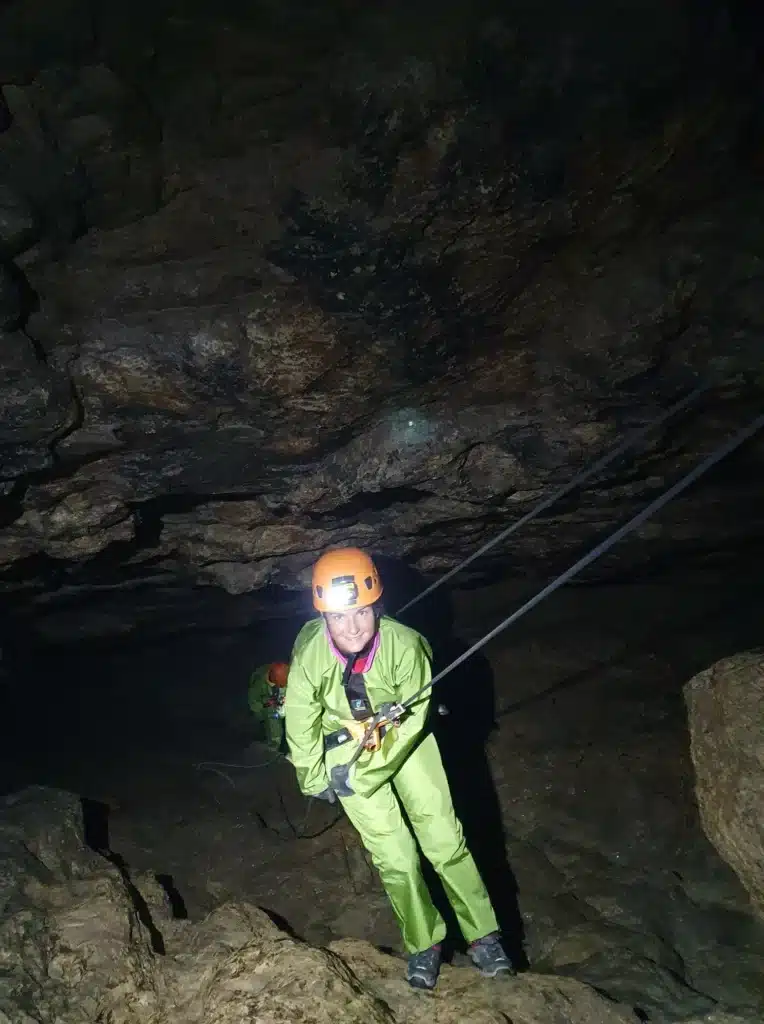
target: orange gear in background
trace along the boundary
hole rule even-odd
[[[270,665],[268,673],[268,682],[272,685],[278,687],[285,687],[287,683],[289,668],[289,664],[282,662],[275,662]]]

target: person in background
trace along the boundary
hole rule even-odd
[[[501,944],[495,912],[456,817],[438,746],[428,724],[429,690],[398,720],[384,722],[371,734],[349,780],[350,795],[331,786],[331,768],[346,763],[366,732],[365,722],[379,711],[392,710],[431,680],[431,649],[427,640],[416,631],[385,615],[381,603],[383,586],[371,557],[356,548],[327,551],[314,565],[312,580],[313,603],[320,616],[302,627],[293,648],[285,700],[286,738],[300,789],[306,795],[334,803],[338,798],[374,861],[399,924],[408,956],[407,979],[414,988],[432,989],[437,981],[446,926],[426,887],[415,838],[440,877],[476,966],[488,977],[514,974],[514,969]]]
[[[285,752],[284,703],[289,667],[286,662],[274,662],[258,667],[250,676],[248,687],[248,703],[256,723],[257,738],[276,752]]]

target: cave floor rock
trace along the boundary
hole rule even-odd
[[[526,954],[534,971],[582,980],[651,1020],[690,1020],[723,1008],[760,1021],[764,1000],[764,934],[738,881],[705,839],[698,820],[681,687],[694,672],[727,653],[753,646],[764,594],[758,584],[734,575],[727,581],[711,578],[566,589],[468,662],[452,688],[441,692],[453,713],[439,722],[447,766],[454,768],[454,799],[511,941],[518,942],[512,878],[500,856],[502,844],[516,881]],[[237,679],[229,668],[237,658],[218,652],[200,660],[198,641],[183,640],[184,654],[119,653],[92,681],[77,708],[48,704],[59,727],[46,744],[28,745],[25,761],[16,760],[16,780],[62,786],[108,806],[108,836],[93,804],[90,840],[117,853],[131,871],[156,873],[176,901],[177,912],[199,921],[224,899],[246,899],[266,909],[276,921],[312,943],[364,940],[400,952],[398,932],[384,894],[349,823],[324,804],[307,807],[295,787],[290,767],[247,739],[241,720],[215,716],[214,706],[233,706],[232,692],[245,687],[249,664],[259,662],[252,644]],[[455,597],[457,633],[468,644],[534,591],[529,585],[503,585]],[[500,807],[503,842],[483,766],[488,764]],[[455,704],[458,684],[470,680],[471,708]],[[177,696],[156,700],[156,685],[162,678]],[[492,703],[496,729],[485,726]],[[175,658],[178,679],[167,681]]]

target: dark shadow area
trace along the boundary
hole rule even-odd
[[[276,912],[264,906],[259,907],[276,926],[291,938],[300,941],[304,941],[303,937],[298,934],[286,919]]]
[[[600,662],[563,678],[553,685],[539,693],[534,693],[498,710],[496,715],[497,719],[504,717],[513,713],[542,702],[560,692],[584,683],[597,676],[601,673],[620,664],[626,659],[620,655],[604,662]]]
[[[498,795],[494,784],[485,746],[491,733],[497,728],[493,674],[489,661],[478,651],[438,683],[433,692],[433,729],[438,740],[457,815],[462,823],[466,839],[493,903],[508,954],[519,968],[528,966],[524,951],[524,929],[518,905],[517,883],[506,855],[506,840]],[[451,601],[446,588],[441,587],[401,615],[400,620],[421,632],[432,644],[435,674],[465,652],[469,646],[456,636]],[[379,556],[376,560],[385,585],[385,608],[395,617],[396,610],[429,585],[419,572],[393,559]],[[437,705],[445,706],[446,714],[436,713]],[[453,913],[446,913],[446,920],[453,926]]]
[[[114,782],[139,782],[144,776],[131,775],[123,760],[142,750],[147,759],[146,772],[160,760],[185,760],[189,766],[203,760],[239,761],[241,752],[256,738],[247,699],[248,681],[253,668],[273,660],[287,660],[303,617],[250,622],[257,615],[244,600],[239,607],[204,604],[205,593],[197,606],[178,610],[178,632],[156,637],[149,627],[125,636],[76,637],[64,644],[45,643],[24,620],[0,610],[0,792],[12,792],[31,784],[59,787],[91,796],[115,796]],[[180,623],[185,619],[187,633],[180,633]],[[206,617],[207,629],[195,624]]]
[[[39,298],[21,269],[11,260],[0,261],[0,329],[9,332],[23,329],[32,313],[39,311]],[[40,350],[33,341],[36,357],[40,360]]]
[[[265,815],[256,809],[251,809],[250,813],[261,829],[286,844],[317,839],[333,829],[343,816],[343,810],[339,804],[330,805],[320,800],[302,795],[293,776],[293,790],[301,806],[295,815],[289,808],[281,787],[277,786],[277,795],[278,811],[276,815],[277,824],[268,821]]]
[[[147,905],[143,897],[133,882],[130,876],[128,866],[120,855],[112,852],[100,851],[102,856],[115,866],[120,873],[138,918],[147,930],[150,936],[152,951],[163,956],[166,952],[165,942],[161,933],[154,923]]]
[[[102,802],[88,798],[82,796],[80,800],[83,818],[83,835],[86,846],[102,856],[109,852],[110,839],[109,832],[109,818],[110,808]]]
[[[188,919],[188,911],[182,896],[176,886],[172,875],[168,874],[155,874],[155,879],[164,892],[171,910],[173,918],[183,920]]]
[[[83,816],[83,832],[86,845],[114,866],[119,872],[138,918],[149,933],[152,950],[159,955],[165,955],[166,949],[163,936],[154,923],[145,900],[131,879],[128,866],[122,857],[109,849],[109,807],[103,803],[87,798],[80,798]]]
[[[643,635],[630,640],[618,654],[565,677],[544,690],[527,696],[497,710],[498,719],[540,703],[560,693],[586,683],[606,671],[626,664],[636,656],[646,653],[659,654],[679,665],[679,678],[686,681],[715,662],[761,644],[759,611],[764,601],[764,582],[748,582],[732,593],[723,590],[719,601],[699,614],[694,609],[689,615],[679,606],[660,629],[651,624],[645,626]],[[705,627],[706,644],[698,644],[696,638]],[[726,623],[725,631],[719,631],[718,622]]]

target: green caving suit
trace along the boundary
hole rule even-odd
[[[440,877],[465,938],[469,943],[497,930],[496,918],[487,892],[464,839],[462,828],[455,814],[437,742],[426,726],[430,694],[428,690],[396,727],[386,732],[377,751],[363,751],[349,779],[354,795],[341,800],[345,812],[358,831],[377,868],[397,918],[407,952],[416,954],[444,939],[447,927],[427,891],[415,842],[400,810],[403,805],[423,852]],[[357,745],[349,742],[325,753],[323,738],[353,719],[342,681],[343,666],[331,649],[322,619],[308,621],[296,638],[291,660],[285,704],[287,741],[300,788],[305,795],[317,795],[329,787],[329,768],[348,761]],[[371,667],[364,675],[368,699],[375,711],[384,703],[405,701],[431,679],[431,648],[418,632],[384,615],[379,623],[380,643]]]
[[[283,707],[278,706],[283,692],[269,682],[268,675],[271,665],[267,664],[256,669],[250,676],[248,687],[248,704],[259,726],[259,732],[267,746],[276,751],[280,751],[284,738],[284,730]],[[267,706],[270,700],[278,701],[275,706]]]

